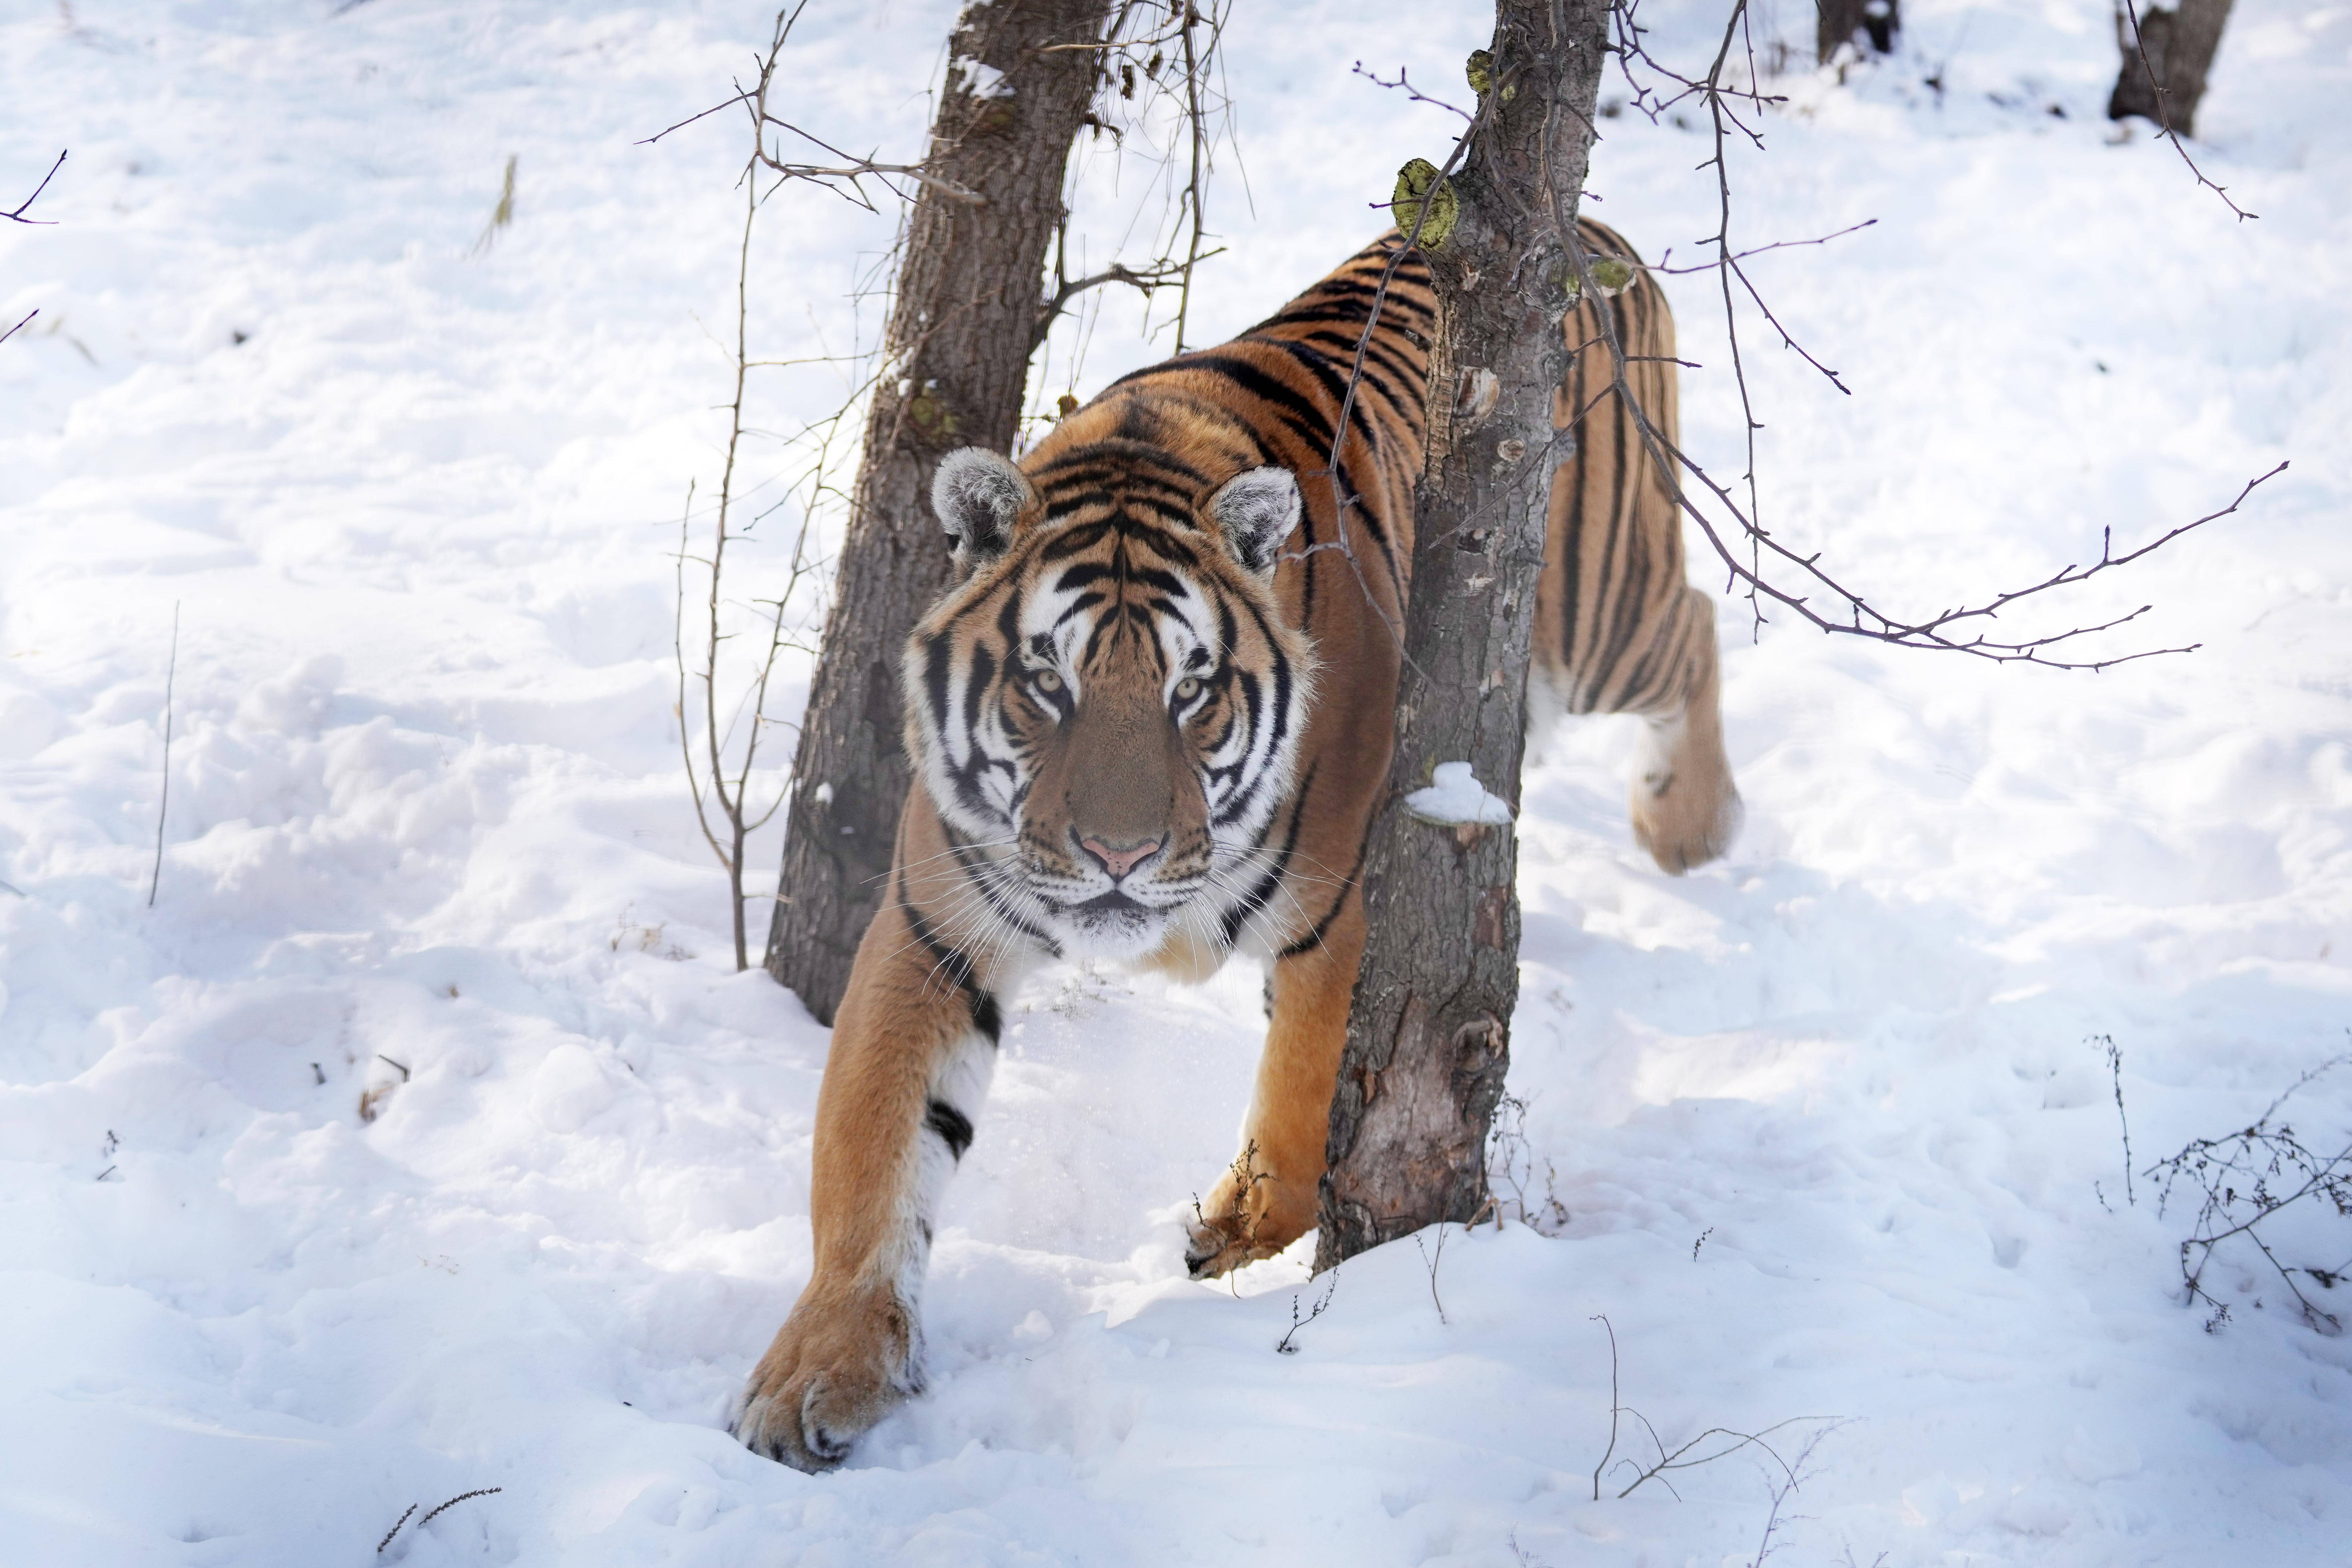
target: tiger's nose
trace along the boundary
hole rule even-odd
[[[1081,837],[1080,847],[1102,863],[1115,879],[1123,879],[1138,864],[1160,848],[1162,840],[1158,838],[1147,839],[1128,846],[1115,847],[1095,837]]]

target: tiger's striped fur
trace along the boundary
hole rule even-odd
[[[1201,1205],[1187,1259],[1200,1276],[1278,1251],[1312,1226],[1333,1081],[1365,932],[1357,873],[1389,765],[1423,421],[1434,302],[1425,262],[1408,253],[1391,279],[1333,468],[1333,437],[1370,300],[1401,241],[1393,230],[1234,342],[1139,371],[1064,419],[1019,464],[970,449],[943,463],[933,498],[966,574],[914,631],[904,659],[908,749],[924,785],[906,804],[887,899],[858,951],[820,1094],[812,1189],[814,1277],[746,1390],[736,1429],[751,1447],[806,1468],[827,1467],[920,1379],[919,1300],[938,1195],[971,1140],[1001,1026],[1000,997],[1044,957],[1101,952],[1202,978],[1240,949],[1269,965],[1270,1026],[1239,1157]],[[1673,322],[1648,273],[1618,298],[1583,302],[1565,324],[1575,353],[1556,409],[1579,447],[1556,477],[1536,621],[1539,681],[1568,712],[1640,712],[1652,733],[1632,795],[1635,834],[1666,870],[1677,872],[1722,850],[1738,804],[1722,755],[1710,601],[1685,584],[1675,495],[1615,395],[1597,311],[1612,311],[1641,406],[1670,441],[1675,431]],[[1596,255],[1633,258],[1615,234],[1587,221],[1582,237]]]

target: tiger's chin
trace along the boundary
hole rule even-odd
[[[1125,963],[1143,963],[1166,944],[1174,922],[1170,913],[1130,903],[1124,909],[1099,910],[1084,908],[1065,911],[1054,923],[1053,933],[1065,955],[1074,958],[1092,958]]]
[[[1060,952],[1069,958],[1096,960],[1163,972],[1176,978],[1195,983],[1213,973],[1223,963],[1225,952],[1202,937],[1198,899],[1181,900],[1171,905],[1148,905],[1119,895],[1052,910],[1046,927]]]

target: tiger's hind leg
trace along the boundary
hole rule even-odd
[[[1352,992],[1366,938],[1360,889],[1351,889],[1320,940],[1278,958],[1272,966],[1272,1014],[1239,1153],[1198,1205],[1189,1226],[1186,1263],[1192,1277],[1204,1279],[1280,1252],[1315,1226],[1328,1138],[1329,1107],[1346,1033]]]
[[[1684,668],[1681,702],[1670,710],[1644,714],[1645,730],[1629,785],[1629,809],[1634,837],[1664,871],[1675,876],[1721,856],[1736,837],[1744,813],[1724,748],[1719,696],[1720,681],[1712,600],[1698,589],[1685,586],[1677,658]]]
[[[1575,454],[1554,473],[1545,566],[1536,620],[1536,663],[1569,713],[1629,712],[1648,724],[1628,788],[1633,836],[1664,872],[1677,875],[1722,855],[1738,831],[1742,811],[1724,749],[1713,600],[1685,582],[1680,502],[1670,453],[1679,440],[1674,321],[1655,276],[1644,270],[1614,297],[1581,300],[1566,329],[1573,352],[1555,409],[1555,426],[1574,432]],[[1593,254],[1640,261],[1621,237],[1587,218],[1579,231]],[[1627,358],[1621,367],[1612,359],[1603,310]]]

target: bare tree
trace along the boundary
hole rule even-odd
[[[1503,1087],[1517,984],[1516,836],[1475,823],[1444,829],[1416,819],[1402,804],[1434,759],[1461,759],[1515,804],[1524,745],[1525,692],[1553,474],[1572,448],[1555,437],[1552,409],[1565,366],[1564,320],[1590,268],[1574,234],[1609,37],[1610,0],[1498,0],[1493,46],[1471,63],[1480,107],[1448,163],[1396,216],[1428,255],[1440,307],[1431,364],[1427,460],[1417,495],[1410,603],[1387,803],[1372,828],[1363,869],[1369,938],[1334,1096],[1317,1260],[1318,1269],[1435,1221],[1471,1222],[1486,1205],[1486,1135]],[[1456,400],[1456,383],[1479,394]]]
[[[829,1024],[859,942],[878,901],[909,776],[901,744],[898,651],[913,624],[950,582],[946,540],[928,504],[930,476],[940,458],[963,445],[1012,447],[1038,326],[1038,295],[1048,245],[1061,220],[1067,151],[1092,107],[1111,0],[978,0],[959,19],[921,181],[908,223],[885,345],[886,376],[872,395],[863,457],[822,647],[802,726],[779,889],[765,966]]]
[[[2108,108],[2109,119],[2119,121],[2136,115],[2155,122],[2168,135],[2193,135],[2194,121],[2233,0],[2180,0],[2177,9],[2152,6],[2142,16],[2131,0],[2124,0],[2115,17],[2123,61]]]
[[[876,165],[808,138],[837,161],[808,172],[831,180],[870,174],[905,176],[920,185],[900,242],[897,284],[832,610],[803,729],[767,968],[830,1022],[859,940],[877,906],[909,777],[900,752],[898,658],[906,633],[950,581],[945,537],[929,508],[929,479],[940,456],[967,444],[1010,451],[1016,444],[1031,355],[1079,296],[1110,283],[1174,296],[1174,347],[1183,349],[1194,270],[1211,257],[1203,201],[1223,96],[1214,86],[1216,48],[1231,0],[981,0],[961,16],[929,154],[919,164]],[[1065,174],[1073,141],[1086,128],[1118,146],[1160,104],[1172,109],[1173,136],[1147,135],[1170,205],[1153,261],[1072,273]]]

